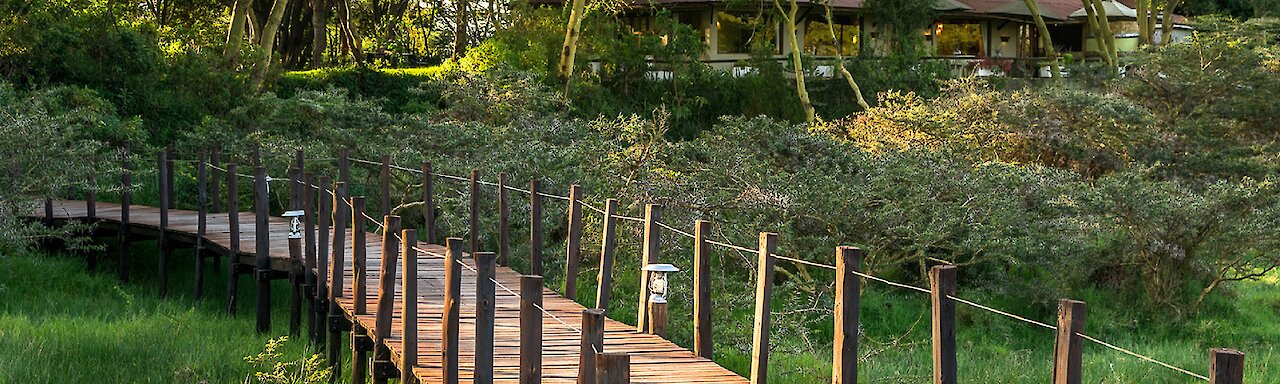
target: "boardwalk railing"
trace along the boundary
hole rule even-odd
[[[958,303],[1054,331],[1052,383],[1081,384],[1084,340],[1213,384],[1243,383],[1243,353],[1228,349],[1212,349],[1207,377],[1114,345],[1085,333],[1087,307],[1083,301],[1061,300],[1056,327],[957,297],[957,266],[939,265],[930,268],[928,289],[875,277],[862,271],[863,251],[854,247],[836,246],[832,265],[777,254],[778,234],[760,232],[758,247],[750,248],[710,238],[712,222],[697,220],[690,232],[662,221],[663,206],[647,204],[643,218],[618,214],[618,199],[607,199],[603,210],[586,203],[582,186],[571,185],[566,196],[544,193],[537,178],[530,180],[528,190],[510,186],[506,174],[499,174],[496,182],[483,181],[474,169],[467,178],[435,172],[429,162],[416,169],[395,165],[387,155],[376,161],[352,158],[346,149],[337,154],[337,180],[306,171],[304,153],[296,151],[286,178],[272,178],[254,150],[252,175],[239,173],[235,163],[221,164],[217,153],[195,159],[198,210],[194,244],[197,257],[196,297],[203,295],[204,262],[214,245],[225,243],[229,262],[228,311],[235,312],[239,275],[252,273],[256,279],[257,330],[270,332],[271,281],[287,279],[291,285],[289,333],[298,334],[305,315],[309,339],[315,346],[327,346],[329,360],[338,375],[342,332],[350,332],[353,383],[371,376],[376,384],[397,377],[408,383],[427,377],[449,384],[460,381],[460,317],[464,269],[475,282],[466,286],[474,291],[474,362],[469,373],[478,384],[494,381],[495,343],[495,303],[503,296],[519,299],[518,379],[522,383],[537,383],[543,378],[544,318],[551,319],[580,337],[576,379],[579,383],[626,383],[632,375],[631,355],[605,352],[605,308],[609,307],[618,219],[643,224],[642,265],[659,264],[663,230],[693,239],[693,354],[706,359],[713,359],[711,246],[758,255],[750,383],[765,383],[768,379],[773,278],[778,260],[833,270],[835,275],[833,383],[857,383],[859,302],[863,278],[930,296],[934,384],[957,383],[956,307]],[[581,325],[576,327],[543,305],[543,201],[546,197],[568,203],[564,295],[573,300],[580,272],[584,209],[602,214],[601,247],[595,308],[581,312]],[[441,319],[439,342],[439,372],[425,373],[418,354],[422,347],[419,327],[420,286],[423,270],[443,278]],[[510,264],[510,192],[527,195],[530,213],[529,268],[532,274],[520,277],[513,290],[496,277],[495,268]],[[154,235],[160,247],[160,295],[167,290],[167,263],[176,242],[169,218],[174,198],[174,153],[170,147],[156,156],[159,226]],[[469,208],[467,238],[440,239],[436,231],[434,178],[467,183]],[[390,198],[392,171],[412,173],[420,181],[423,227],[418,230],[403,227]],[[651,301],[650,272],[641,272],[636,332],[664,336],[668,317],[665,303]],[[120,179],[123,187],[118,223],[121,281],[128,279],[129,242],[136,239],[131,232],[132,168],[126,160]],[[479,240],[481,187],[497,188],[499,220],[497,254],[483,251]],[[288,190],[287,258],[273,257],[269,195],[272,187]],[[378,167],[379,210],[373,216],[365,211],[365,197],[350,195],[352,162]],[[254,255],[242,255],[239,179],[252,180]],[[369,254],[365,241],[370,223],[381,240],[375,256]],[[86,218],[98,221],[95,193],[86,193]],[[209,233],[210,218],[226,221],[226,233]],[[376,275],[377,297],[367,298],[367,276]],[[443,271],[427,270],[420,260],[442,260]],[[52,199],[47,201],[43,214],[48,222],[55,219]],[[402,276],[397,307],[396,272]],[[376,257],[376,274],[365,270]],[[367,320],[370,302],[374,306],[372,323]],[[303,301],[310,305],[304,316]]]

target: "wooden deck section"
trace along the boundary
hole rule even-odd
[[[605,325],[604,352],[630,354],[631,381],[635,383],[749,383],[746,379],[661,337],[636,332],[635,327],[609,319]],[[444,305],[444,261],[440,256],[418,253],[418,290],[418,366],[413,370],[423,383],[442,383],[442,316]],[[519,368],[519,298],[499,286],[497,290],[494,336],[494,382],[517,383]],[[543,315],[542,381],[549,383],[576,382],[581,334],[547,315]],[[338,303],[347,316],[374,334],[382,235],[370,232],[362,245],[367,248],[366,313],[353,318],[351,244],[346,247],[344,292]],[[475,306],[476,276],[464,268],[462,278],[460,325],[460,381],[470,382],[474,364]],[[270,221],[272,269],[287,270],[296,262],[290,258],[286,239],[289,225],[285,219],[273,216]],[[544,287],[543,308],[577,329],[581,326],[584,307]],[[198,215],[194,211],[170,210],[168,234],[176,242],[195,243]],[[208,213],[206,242],[215,252],[230,253],[230,234],[226,213]],[[134,205],[130,207],[130,229],[141,235],[154,235],[160,232],[160,210],[154,207]],[[240,217],[240,241],[238,258],[244,263],[253,264],[256,250],[253,212],[241,212]],[[386,342],[395,361],[399,361],[402,332],[402,285],[397,281],[392,336]],[[87,204],[82,201],[53,201],[54,220],[87,218]],[[119,227],[121,210],[120,204],[97,202],[95,215],[102,229],[111,230]],[[499,265],[495,280],[513,291],[519,292],[520,273]],[[445,252],[444,246],[420,243],[420,248],[440,254]],[[31,218],[44,218],[42,207],[32,214]],[[470,258],[464,257],[463,262],[470,265]]]

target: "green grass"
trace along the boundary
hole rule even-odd
[[[226,275],[222,270],[209,274],[205,300],[197,302],[192,298],[194,261],[190,251],[176,250],[170,276],[169,298],[159,299],[156,294],[154,242],[135,243],[135,258],[130,266],[131,283],[118,285],[113,253],[100,259],[98,272],[87,272],[81,256],[63,253],[49,254],[34,252],[0,255],[0,383],[241,383],[255,371],[243,358],[260,352],[268,339],[287,333],[288,316],[284,284],[275,283],[272,334],[259,336],[254,330],[253,284],[247,276],[241,278],[239,314],[232,316],[224,314]],[[305,341],[290,341],[281,351],[289,361],[304,356]]]

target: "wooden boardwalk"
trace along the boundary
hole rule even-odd
[[[634,327],[609,319],[605,320],[604,352],[629,354],[631,383],[749,383],[746,379],[659,336],[637,332]],[[417,261],[417,327],[418,363],[412,370],[422,383],[442,383],[443,361],[442,345],[445,278],[444,246],[421,243],[418,247],[435,254],[418,252]],[[581,343],[582,312],[587,308],[544,287],[542,307],[553,316],[542,315],[542,381],[552,383],[577,382]],[[494,382],[514,383],[519,381],[520,299],[499,286],[496,291],[493,362]],[[370,232],[361,245],[366,248],[366,314],[354,316],[352,246],[349,240],[346,250],[343,291],[337,302],[347,318],[371,335],[375,334],[382,239],[380,234]],[[475,363],[476,275],[464,269],[461,281],[459,371],[461,380],[470,382]],[[287,271],[301,261],[291,259],[287,240],[290,224],[283,218],[271,217],[270,222],[272,270]],[[192,244],[196,242],[198,212],[170,209],[167,237],[174,242]],[[209,250],[229,255],[232,247],[227,213],[208,213],[205,243]],[[160,208],[132,205],[129,209],[130,230],[141,236],[160,234]],[[239,252],[235,256],[241,263],[253,265],[256,253],[255,218],[251,212],[241,212],[239,220]],[[402,286],[397,272],[391,337],[384,341],[397,365],[401,362],[402,318],[404,311]],[[88,218],[87,204],[82,201],[55,200],[53,204],[53,220]],[[122,208],[119,204],[96,202],[96,219],[103,230],[119,229]],[[515,292],[520,291],[520,273],[498,265],[495,280]],[[32,218],[43,218],[46,214],[41,210],[32,214]],[[462,262],[475,267],[470,257],[463,257]]]

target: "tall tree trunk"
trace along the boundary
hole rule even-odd
[[[1158,11],[1153,0],[1145,0],[1148,2],[1147,7],[1148,10],[1146,26],[1147,30],[1146,33],[1148,41],[1153,45],[1156,43],[1154,36],[1157,22],[1157,17]],[[1165,0],[1165,4],[1168,5],[1169,1]]]
[[[1169,2],[1166,6],[1162,15],[1161,44],[1167,44],[1172,43],[1174,22],[1174,9],[1182,4],[1182,0],[1169,0]]]
[[[1061,70],[1056,49],[1053,44],[1052,38],[1035,1],[1036,0],[1023,0],[1025,5],[1031,13],[1037,27],[1038,34],[1041,42],[1045,47],[1046,57],[1049,59],[1051,76],[1055,81],[1061,81]]]
[[[350,0],[336,0],[336,5],[338,12],[340,26],[339,32],[344,44],[349,51],[353,59],[358,67],[364,65],[364,57],[360,35],[355,29],[350,17]]]
[[[459,59],[465,55],[468,44],[468,30],[467,26],[469,18],[468,9],[468,0],[453,0],[456,8],[455,13],[456,18],[455,23],[454,36],[453,53],[452,58]]]
[[[1098,16],[1099,26],[1103,35],[1101,38],[1105,44],[1110,60],[1112,71],[1119,65],[1118,60],[1118,54],[1114,34],[1110,28],[1109,17],[1105,8],[1101,0],[1092,0],[1094,9]]]
[[[270,15],[263,29],[260,41],[261,58],[259,61],[251,78],[251,84],[254,89],[261,89],[266,75],[273,60],[274,54],[273,50],[277,32],[283,17],[288,6],[289,0],[276,0],[271,9]]]
[[[327,30],[329,15],[329,4],[328,0],[311,0],[312,14],[311,24],[313,29],[312,36],[312,47],[311,58],[308,67],[312,69],[319,68],[323,63],[324,53],[328,47]]]
[[[795,78],[797,93],[803,109],[807,123],[811,124],[816,121],[816,113],[811,102],[810,96],[807,90],[802,63],[802,53],[796,37],[797,32],[797,25],[796,21],[798,8],[797,0],[789,0],[789,10],[784,11],[781,4],[780,0],[774,0],[775,6],[782,15],[784,24],[784,35],[785,43],[789,45],[791,53],[793,70]]]
[[[243,41],[245,37],[245,27],[247,22],[249,9],[251,5],[251,0],[236,0],[233,5],[231,22],[226,41],[227,45],[224,54],[231,58],[233,65],[238,65]]]
[[[841,51],[842,49],[840,41],[837,37],[833,27],[834,22],[829,0],[823,2],[829,34],[836,45],[836,49],[835,54],[838,68],[842,77],[844,77],[856,96],[856,100],[859,105],[864,111],[870,109],[870,107],[864,98],[860,87],[845,66],[844,58]]]
[[[1147,21],[1148,23],[1147,15],[1149,11],[1148,0],[1137,0],[1136,7],[1136,11],[1137,15],[1136,19],[1138,30],[1138,42],[1139,46],[1144,45],[1151,44],[1152,40],[1147,34]]]
[[[585,0],[574,0],[572,3],[571,13],[567,25],[565,38],[557,71],[557,77],[561,82],[567,86],[573,74],[578,41],[581,33],[581,24],[585,14]]]

